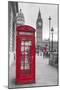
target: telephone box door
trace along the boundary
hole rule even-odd
[[[33,36],[19,35],[21,36],[17,36],[16,39],[16,83],[19,84],[23,84],[34,83],[35,81],[35,40],[34,36]]]

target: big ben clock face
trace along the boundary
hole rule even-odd
[[[38,25],[41,26],[43,24],[40,22],[38,22]]]

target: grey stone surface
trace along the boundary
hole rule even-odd
[[[36,74],[35,72],[36,78],[36,82],[32,84],[18,85],[15,84],[15,75],[16,77],[15,72],[16,74],[15,69],[15,63],[12,64],[10,69],[9,76],[9,88],[23,87],[27,87],[38,86],[45,86],[58,85],[58,73],[57,69],[49,65],[49,58],[43,57],[43,54],[40,54],[38,57],[36,54],[36,68],[35,66]],[[41,57],[41,55],[42,55],[42,56]]]

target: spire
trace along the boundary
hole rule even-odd
[[[38,18],[41,18],[40,8],[39,7]]]
[[[37,27],[40,27],[38,26],[42,27],[43,22],[42,19],[40,9],[39,10],[38,15],[36,23]],[[41,24],[40,25],[38,24],[40,21]]]

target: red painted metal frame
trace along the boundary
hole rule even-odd
[[[18,26],[16,29],[17,34],[16,35],[16,84],[25,84],[34,83],[35,81],[35,29],[30,26],[25,25],[23,26]],[[22,56],[21,51],[21,41],[22,41],[25,40],[32,41],[32,45],[30,51],[31,49],[31,55],[30,56],[31,60],[30,58],[31,63],[30,67],[31,65],[30,69],[30,73],[28,69],[26,72],[27,73],[22,73],[25,71],[21,70],[21,66],[20,68],[21,64],[21,59],[22,61],[21,56]],[[30,32],[31,34],[31,32],[34,34],[30,35],[19,35],[19,32],[26,32],[26,33]]]

